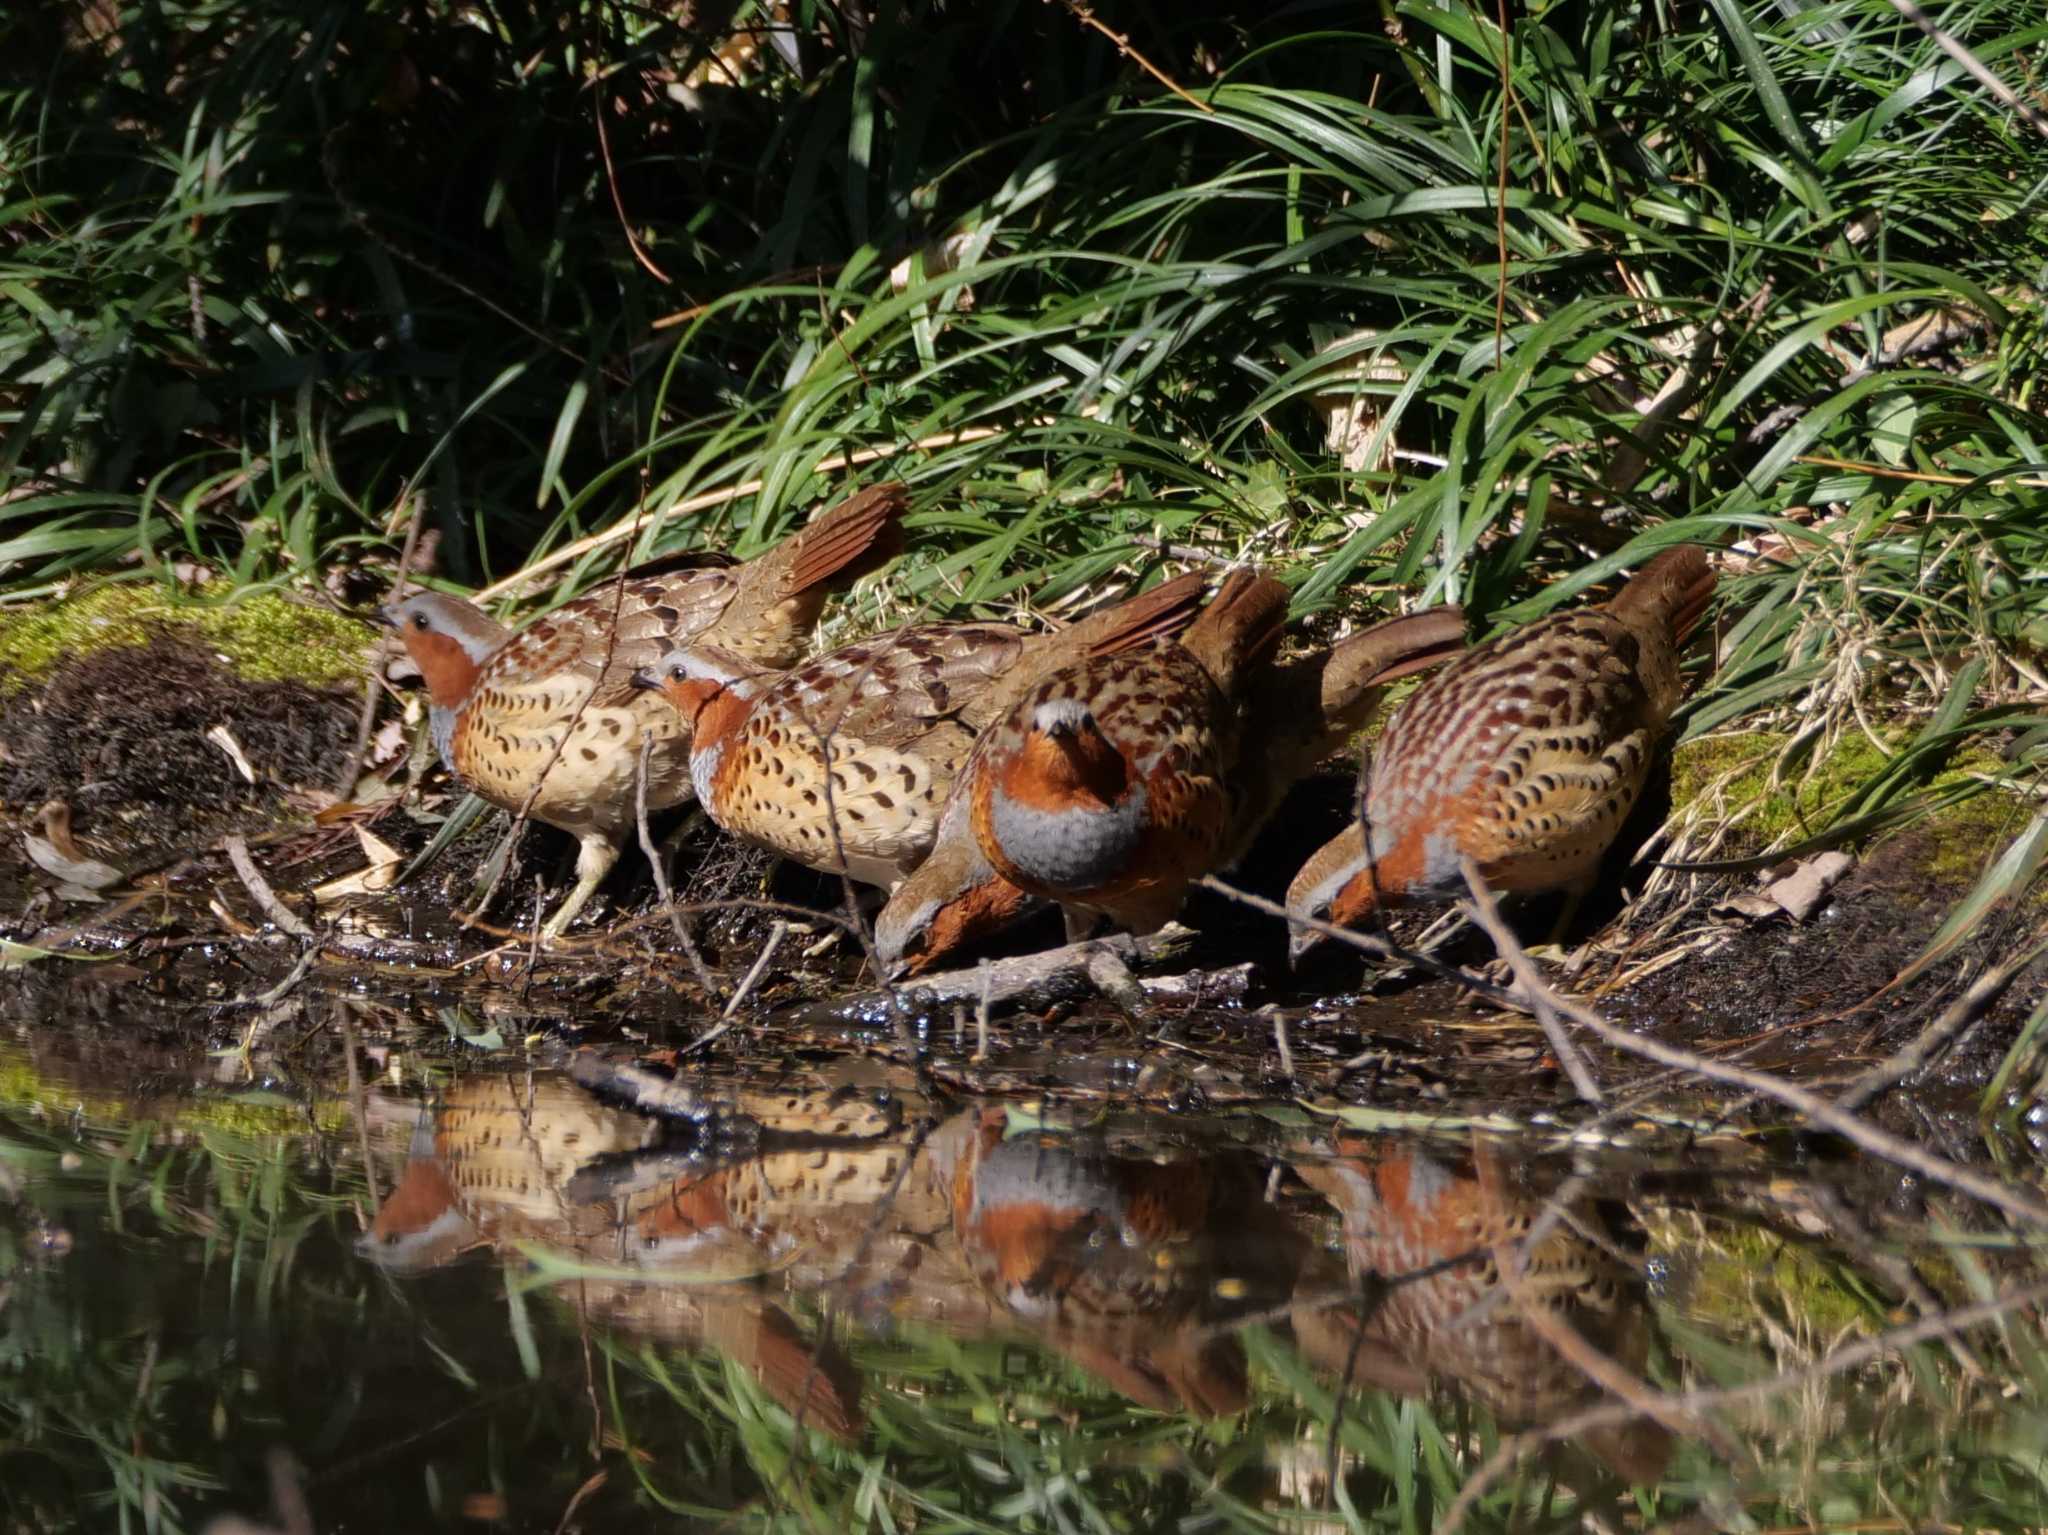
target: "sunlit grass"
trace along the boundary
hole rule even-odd
[[[541,9],[399,31],[353,6],[293,12],[206,0],[45,25],[53,73],[0,98],[0,137],[22,178],[0,276],[14,302],[0,321],[0,572],[26,593],[78,572],[199,562],[238,584],[310,582],[339,564],[390,558],[417,489],[447,577],[479,583],[607,532],[638,531],[552,569],[567,586],[678,540],[757,550],[858,466],[916,486],[914,556],[850,621],[1039,604],[1161,562],[1157,540],[1258,556],[1294,583],[1302,610],[1458,597],[1487,625],[1526,620],[1669,539],[1756,540],[1748,573],[1726,583],[1720,668],[1685,720],[1688,733],[1768,723],[1817,757],[1880,722],[1948,711],[1953,742],[2034,726],[2048,550],[2037,290],[2048,248],[2039,142],[1882,0],[1853,0],[1816,20],[1734,5],[1662,19],[1607,4],[1521,15],[1508,44],[1475,12],[1410,4],[1392,35],[1335,8],[1238,25],[1130,6],[1125,22],[1194,99],[1136,87],[1105,40],[1053,8],[987,17],[921,7],[870,30],[819,4],[799,18],[804,79],[767,47],[694,108],[614,112],[598,144],[584,66],[600,61],[614,105],[688,76],[722,40],[604,6],[563,30]],[[2019,72],[2047,38],[2025,5],[1951,7],[1943,22],[1996,67]]]

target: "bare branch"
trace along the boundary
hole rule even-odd
[[[1596,1105],[1604,1098],[1583,1057],[1564,1029],[1556,999],[1533,961],[1500,916],[1495,901],[1475,861],[1468,856],[1461,859],[1461,869],[1472,898],[1469,907],[1474,920],[1488,936],[1526,994],[1552,1048],[1581,1099]]]

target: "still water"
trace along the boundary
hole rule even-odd
[[[1837,1152],[1714,1122],[1614,1118],[1584,1135],[1395,1103],[1330,1111],[1284,1100],[1165,1110],[1104,1092],[950,1096],[882,1052],[793,1051],[736,1079],[682,1069],[684,1113],[642,1113],[548,1031],[457,1040],[434,1014],[394,1021],[309,1004],[274,1021],[254,1055],[225,1027],[197,1046],[170,1030],[15,1022],[0,1039],[0,1529],[380,1531],[484,1525],[535,1531],[661,1528],[923,1531],[1487,1530],[2031,1528],[2048,1523],[2048,1356],[2041,1330],[2034,1264],[2000,1227]],[[1972,1305],[1998,1314],[1949,1337],[1924,1323]],[[1837,1352],[1918,1326],[1918,1342]]]

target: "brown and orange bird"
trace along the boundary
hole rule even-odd
[[[771,1270],[795,1288],[818,1288],[832,1279],[887,1290],[894,1277],[881,1264],[918,1259],[878,1218],[881,1211],[937,1229],[945,1215],[934,1194],[890,1210],[910,1149],[894,1133],[903,1115],[889,1093],[850,1089],[741,1091],[725,1107],[773,1134],[808,1144],[721,1166],[686,1157],[687,1174],[664,1173],[657,1120],[604,1102],[557,1073],[524,1070],[458,1076],[414,1130],[409,1160],[357,1248],[362,1257],[394,1275],[412,1275],[445,1266],[472,1248],[489,1248],[522,1268],[535,1247],[599,1266],[564,1286],[564,1299],[623,1331],[712,1348],[754,1376],[774,1399],[813,1427],[850,1442],[861,1429],[858,1377],[840,1349],[809,1339],[759,1281]]]
[[[1604,605],[1556,614],[1474,649],[1424,684],[1397,710],[1371,754],[1360,817],[1309,859],[1288,889],[1289,913],[1354,927],[1377,909],[1452,899],[1465,891],[1460,860],[1471,857],[1490,886],[1506,892],[1584,891],[1643,789],[1654,749],[1683,693],[1679,654],[1712,598],[1715,576],[1704,549],[1684,545],[1659,554]],[[1298,927],[1293,942],[1298,954],[1319,940],[1313,930]]]
[[[1420,1396],[1434,1380],[1456,1383],[1501,1418],[1503,1428],[1550,1421],[1602,1398],[1601,1389],[1557,1340],[1561,1328],[1632,1376],[1645,1367],[1650,1333],[1645,1282],[1616,1238],[1629,1234],[1625,1209],[1582,1198],[1551,1221],[1543,1192],[1520,1187],[1493,1148],[1476,1142],[1468,1159],[1384,1138],[1346,1134],[1329,1151],[1295,1158],[1294,1171],[1329,1200],[1341,1219],[1344,1251],[1352,1275],[1374,1278],[1375,1302],[1360,1316],[1355,1293],[1347,1303],[1301,1293],[1291,1309],[1295,1335],[1306,1355],[1334,1373],[1404,1396]],[[1672,1452],[1672,1435],[1656,1423],[1639,1421],[1588,1432],[1584,1447],[1629,1482],[1653,1482],[1662,1474]]]
[[[1193,878],[1238,859],[1293,784],[1365,724],[1390,680],[1441,660],[1462,642],[1463,614],[1454,607],[1388,620],[1327,649],[1276,666],[1270,662],[1285,612],[1285,590],[1263,577],[1239,572],[1183,638],[1072,666],[1039,684],[984,736],[947,805],[932,854],[897,890],[876,921],[876,943],[887,968],[918,973],[993,928],[988,891],[1019,888],[1133,924],[1155,926],[1173,914]]]
[[[722,829],[810,867],[891,889],[930,852],[953,780],[980,732],[1041,676],[1081,658],[1111,655],[1184,628],[1195,612],[1203,581],[1193,575],[1178,578],[1054,633],[1031,634],[1009,624],[925,623],[843,647],[787,672],[763,672],[715,646],[693,645],[672,652],[635,679],[640,687],[659,690],[689,724],[692,737],[690,767],[698,801]],[[1021,892],[991,892],[991,905],[1022,906]]]
[[[1234,572],[1183,636],[1062,667],[1028,690],[984,733],[960,778],[973,835],[991,868],[1025,892],[1059,902],[1077,933],[1096,914],[1139,932],[1155,931],[1177,912],[1189,883],[1217,864],[1227,850],[1237,806],[1231,782],[1244,715],[1244,687],[1272,661],[1286,621],[1288,593],[1277,581],[1243,570]]]
[[[693,795],[688,766],[689,722],[632,684],[633,673],[683,642],[702,639],[760,666],[786,666],[796,662],[830,592],[879,567],[901,549],[899,520],[908,505],[906,487],[893,483],[862,490],[758,558],[736,565],[719,557],[692,556],[681,570],[666,564],[629,573],[511,633],[473,605],[442,593],[419,594],[385,609],[428,685],[432,735],[445,765],[463,786],[499,808],[528,813],[579,838],[578,883],[541,931],[550,942],[569,924],[610,869],[636,819],[636,780],[643,733],[654,736],[646,791],[650,810],[686,803]]]

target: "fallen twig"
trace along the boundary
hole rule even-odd
[[[2027,1224],[2048,1229],[2048,1204],[2001,1180],[1985,1176],[1868,1124],[1819,1096],[1782,1079],[1723,1063],[1617,1026],[1583,1004],[1561,995],[1555,999],[1561,1013],[1612,1047],[1703,1078],[1736,1086],[1781,1104],[1875,1156],[1920,1174],[1923,1178],[1990,1205]],[[1287,912],[1284,907],[1207,875],[1201,885],[1254,909],[1326,933],[1371,955],[1424,965],[1480,995],[1522,1006],[1529,1000],[1476,976],[1378,937]]]
[[[1981,1019],[2018,978],[2048,950],[2048,937],[2036,936],[2036,940],[2012,959],[1985,972],[1903,1049],[1855,1079],[1834,1101],[1839,1110],[1850,1111],[1860,1109],[1925,1066],[1935,1056]]]
[[[381,940],[313,928],[282,902],[256,864],[244,836],[234,835],[224,839],[223,846],[238,877],[262,915],[283,934],[310,942],[321,948],[355,956],[383,959],[388,957],[393,940]]]
[[[982,1008],[1003,1004],[1038,1006],[1084,998],[1098,990],[1091,968],[1105,952],[1132,970],[1157,969],[1184,955],[1196,935],[1174,923],[1157,933],[1141,938],[1119,935],[1071,944],[1032,955],[989,961],[975,968],[940,972],[897,985],[894,996],[907,1013],[934,1011],[954,1003],[973,1003]],[[870,1019],[891,1005],[890,998],[877,991],[823,1003],[803,1004],[796,1012],[807,1021]],[[1180,977],[1164,981],[1138,981],[1148,994],[1158,985],[1185,994]]]
[[[1177,97],[1204,114],[1213,115],[1215,109],[1189,92],[1135,48],[1127,35],[1119,34],[1096,16],[1082,0],[1062,0],[1065,9],[1079,21],[1102,34],[1115,46],[1120,54],[1133,62]]]
[[[359,776],[372,734],[385,665],[390,651],[391,631],[379,625],[368,662],[363,703],[358,717],[356,734],[346,762],[333,788],[336,795],[349,796]],[[403,598],[422,531],[424,499],[414,489],[417,472],[400,491],[400,504],[411,503],[407,532],[389,593],[390,601]]]
[[[570,1058],[568,1075],[578,1086],[644,1114],[676,1120],[696,1126],[715,1116],[723,1105],[684,1082],[661,1075],[637,1064],[611,1060],[590,1049],[581,1049]]]
[[[2032,106],[1959,41],[1939,26],[1912,0],[1890,0],[1893,7],[1909,19],[2003,104],[2020,116],[2039,133],[2048,139],[2048,116]]]
[[[260,911],[284,934],[304,939],[314,939],[319,936],[315,930],[281,901],[255,863],[244,838],[238,834],[226,838],[224,845],[234,870]]]
[[[730,1020],[758,983],[787,934],[788,926],[787,921],[775,920],[759,954],[721,1013],[721,1020]]]

